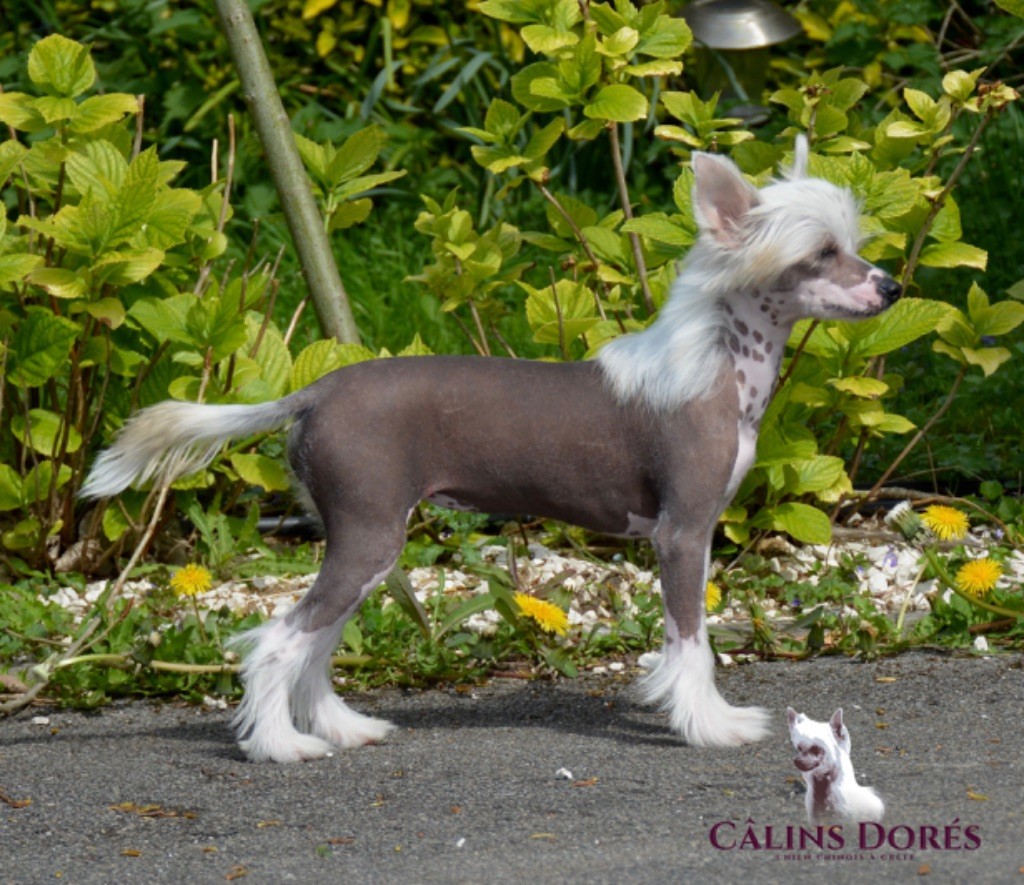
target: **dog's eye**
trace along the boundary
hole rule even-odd
[[[839,251],[838,246],[834,243],[828,243],[819,250],[818,254],[818,258],[822,260],[828,260],[836,257]]]

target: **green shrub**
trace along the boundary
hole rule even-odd
[[[105,557],[104,542],[115,542],[142,522],[147,496],[129,491],[115,506],[78,520],[74,501],[91,456],[136,409],[172,396],[194,401],[261,402],[304,386],[340,364],[376,355],[361,348],[318,342],[292,359],[285,336],[270,319],[277,290],[274,268],[266,262],[231,265],[218,277],[212,264],[227,248],[226,224],[232,218],[222,180],[200,191],[172,186],[184,164],[159,159],[154,146],[143,151],[139,131],[130,128],[137,98],[121,93],[90,95],[96,72],[87,47],[55,34],[38,42],[29,54],[27,71],[36,93],[0,93],[0,121],[15,134],[0,144],[0,193],[8,210],[0,220],[0,358],[3,368],[3,423],[0,432],[0,540],[13,559],[33,567],[58,561],[61,568],[90,569]],[[322,200],[335,227],[358,223],[371,210],[365,190],[397,173],[365,176],[382,147],[379,132],[370,128],[336,147],[303,141],[303,149],[318,173]],[[241,481],[271,490],[287,490],[289,481],[280,462],[242,440],[205,475],[184,480],[179,489],[202,488],[217,482],[219,494],[233,501]]]

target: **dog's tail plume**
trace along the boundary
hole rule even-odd
[[[111,447],[100,454],[93,466],[80,493],[81,497],[93,499],[113,496],[132,484],[154,480],[161,485],[202,469],[212,461],[222,444],[231,439],[277,428],[304,409],[310,400],[309,394],[304,390],[276,401],[254,405],[225,404],[221,405],[168,401],[146,408],[128,421]]]

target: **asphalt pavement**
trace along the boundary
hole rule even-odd
[[[746,665],[718,671],[720,690],[734,704],[763,704],[773,711],[774,734],[762,744],[736,749],[692,749],[667,733],[664,715],[641,704],[631,684],[635,672],[570,680],[494,679],[486,685],[417,691],[385,690],[346,696],[356,709],[390,719],[400,727],[385,742],[302,765],[251,764],[243,759],[229,735],[230,711],[143,702],[119,703],[89,714],[36,707],[0,725],[0,883],[344,882],[348,883],[594,883],[896,881],[1024,883],[1024,673],[1019,655],[975,659],[917,652],[869,664],[837,658]],[[843,706],[859,781],[876,787],[888,806],[883,824],[863,830],[853,823],[822,835],[804,818],[803,783],[793,765],[784,712],[788,704],[819,720]]]

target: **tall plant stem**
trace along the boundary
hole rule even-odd
[[[858,506],[873,499],[909,453],[913,450],[940,418],[944,415],[951,405],[968,369],[968,365],[962,365],[941,406],[917,432],[870,490],[860,501]]]
[[[974,152],[985,128],[995,113],[995,109],[989,109],[980,120],[956,166],[942,190],[932,203],[930,210],[913,244],[902,278],[904,289],[908,286],[916,269],[925,240],[936,219]]]
[[[216,6],[242,86],[244,96],[266,155],[268,167],[276,188],[315,308],[322,332],[345,343],[358,343],[360,339],[349,301],[335,263],[328,238],[311,190],[310,184],[297,149],[289,120],[282,103],[254,21],[246,0],[217,0]]]
[[[622,157],[620,141],[618,131],[618,124],[610,122],[608,129],[611,145],[611,150],[615,175],[624,216],[627,220],[631,220],[633,216]],[[655,308],[647,277],[647,270],[639,235],[632,232],[628,234],[631,244],[644,302],[648,314],[654,314]]]
[[[537,186],[544,199],[548,201],[563,219],[572,231],[593,266],[597,283],[606,299],[609,295],[607,284],[603,281],[597,273],[601,263],[593,251],[585,235],[572,217],[548,188],[544,184],[537,182]],[[596,308],[603,321],[607,318],[600,299],[595,291],[594,296]],[[616,320],[622,332],[626,330],[620,315],[616,314]]]

